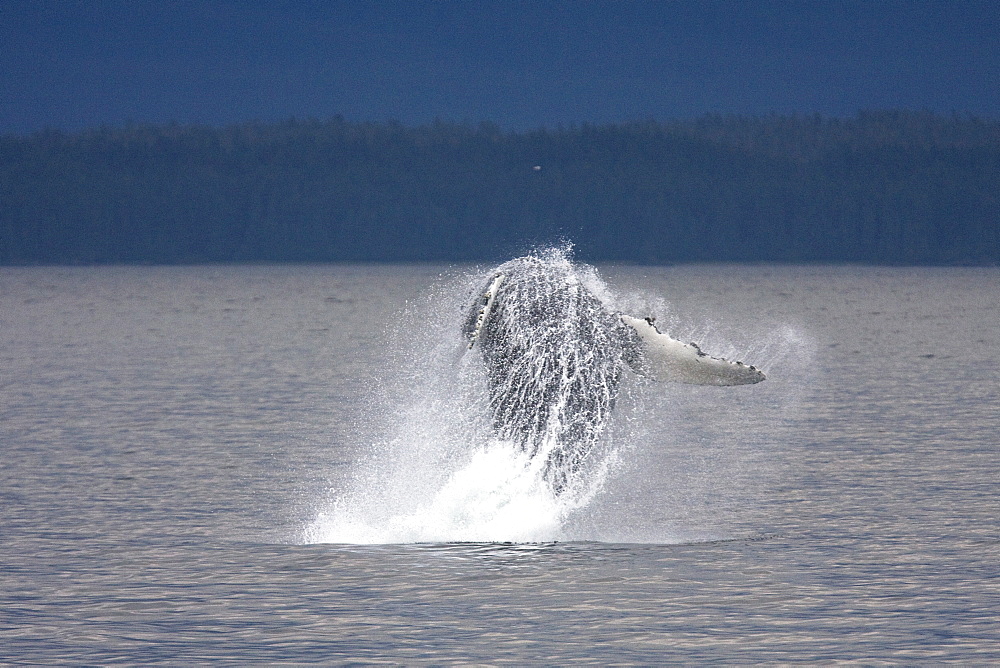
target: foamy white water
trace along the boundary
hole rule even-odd
[[[325,542],[375,544],[429,542],[547,542],[563,539],[562,522],[565,516],[578,503],[567,495],[557,498],[542,477],[540,465],[509,444],[498,443],[474,453],[468,465],[452,473],[439,490],[427,499],[414,498],[412,509],[395,508],[381,515],[364,512],[365,503],[375,501],[369,493],[364,500],[351,498],[322,513],[305,532],[305,542]]]

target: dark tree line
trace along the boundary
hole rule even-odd
[[[705,117],[691,121],[630,123],[506,133],[494,126],[439,123],[417,127],[332,120],[240,125],[226,128],[170,125],[0,137],[0,263],[179,263],[183,262],[485,260],[523,252],[535,244],[573,240],[581,259],[643,262],[716,261],[839,261],[899,264],[998,264],[1000,252],[1000,122],[911,112],[877,112],[846,119],[818,117]]]

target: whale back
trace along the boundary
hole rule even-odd
[[[572,264],[527,256],[498,266],[483,297],[474,305],[466,325],[466,333],[480,349],[486,366],[490,410],[494,429],[499,437],[515,442],[532,457],[540,453],[546,457],[546,475],[557,489],[567,482],[606,427],[618,393],[624,359],[636,339],[635,334],[586,287]]]

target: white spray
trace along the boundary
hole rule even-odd
[[[495,273],[479,272],[441,283],[424,303],[409,308],[398,320],[387,362],[395,379],[371,405],[370,417],[389,437],[373,443],[348,479],[330,491],[332,499],[304,531],[303,542],[382,544],[424,542],[536,542],[603,538],[583,511],[600,495],[623,455],[646,435],[643,402],[635,388],[648,383],[624,371],[617,409],[610,413],[614,400],[599,406],[585,456],[567,464],[566,487],[554,488],[547,466],[552,449],[565,446],[559,434],[580,433],[569,423],[581,416],[550,409],[539,441],[528,447],[512,433],[496,429],[483,357],[461,333],[461,321],[470,303],[480,298],[484,285],[496,289]],[[618,299],[592,268],[570,263],[567,249],[557,249],[533,256],[563,272],[568,281],[580,282],[612,314]],[[544,360],[527,360],[541,369]],[[553,353],[540,346],[539,355]]]

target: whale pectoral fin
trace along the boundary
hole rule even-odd
[[[648,320],[644,320],[621,314],[621,320],[637,332],[641,343],[640,373],[659,381],[706,385],[728,386],[759,383],[765,379],[765,375],[755,367],[710,356],[702,352],[696,344],[683,343],[662,333]]]
[[[469,340],[468,349],[472,348],[478,339],[493,307],[499,287],[503,282],[505,278],[505,274],[499,272],[492,280],[487,289],[477,301],[473,308],[474,318],[471,322],[471,331],[467,332]]]

